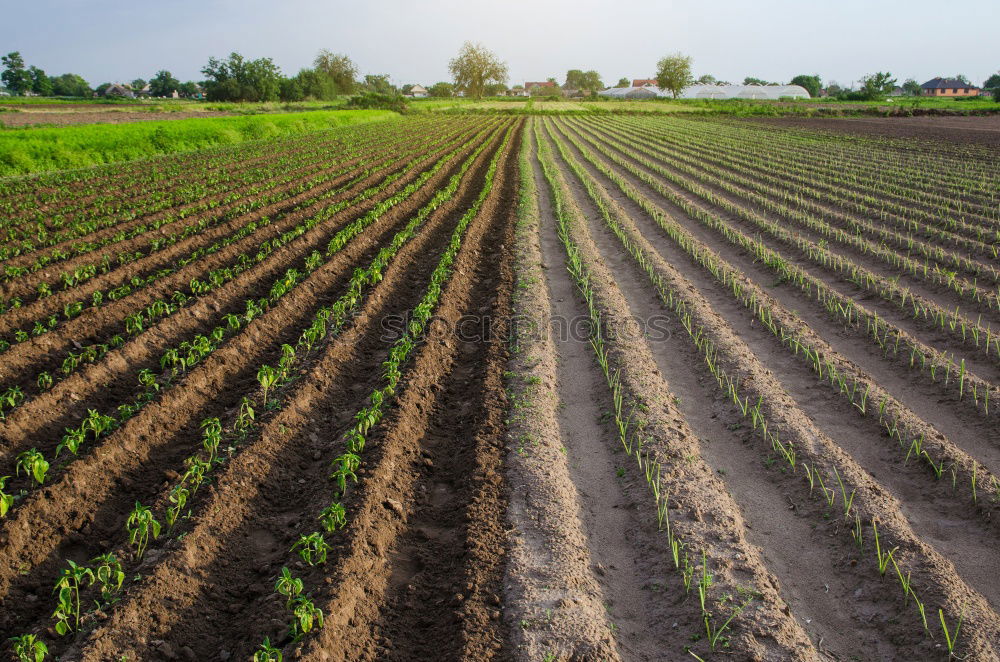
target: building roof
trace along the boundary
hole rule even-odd
[[[530,89],[534,87],[557,87],[557,83],[550,81],[546,81],[544,82],[527,82],[523,85],[525,89]]]
[[[632,87],[657,86],[657,79],[634,79],[632,82]]]
[[[936,89],[945,88],[952,89],[957,88],[978,89],[976,86],[962,81],[958,79],[937,77],[929,81],[928,81],[921,85],[921,89]]]

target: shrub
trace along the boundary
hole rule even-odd
[[[352,96],[347,102],[346,107],[350,108],[365,109],[380,109],[389,110],[401,113],[405,113],[408,108],[405,98],[399,94],[394,95],[371,92],[367,92],[363,94]]]

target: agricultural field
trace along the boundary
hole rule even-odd
[[[14,660],[254,660],[1000,660],[1000,429],[995,422],[1000,399],[1000,157],[992,145],[945,140],[924,126],[917,135],[805,121],[610,113],[538,116],[426,113],[91,168],[0,178],[0,654]]]

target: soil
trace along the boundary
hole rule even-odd
[[[878,136],[980,146],[994,148],[1000,147],[1000,114],[986,116],[855,118],[805,118],[791,117],[754,119],[745,121],[770,126],[866,136]]]
[[[214,188],[201,200],[182,197],[199,176],[189,155],[99,170],[64,181],[56,174],[10,186],[8,230],[59,229],[60,219],[95,219],[91,233],[1,263],[9,267],[158,218],[172,218],[160,236],[205,219],[205,229],[76,286],[39,298],[35,288],[108,252],[147,250],[147,235],[71,256],[0,287],[2,297],[22,296],[23,305],[0,314],[0,333],[10,335],[70,303],[173,264],[178,258],[268,217],[252,235],[0,353],[0,390],[17,385],[26,401],[0,416],[1,489],[15,498],[0,524],[0,656],[12,653],[10,637],[35,633],[59,660],[248,660],[266,641],[290,660],[353,662],[382,660],[652,662],[692,659],[787,660],[950,659],[939,620],[963,621],[954,658],[1000,662],[1000,555],[994,542],[1000,525],[1000,436],[995,399],[989,412],[967,395],[971,386],[996,392],[1000,359],[884,300],[725,207],[750,203],[707,178],[730,173],[768,185],[753,213],[792,228],[795,204],[846,230],[864,220],[871,242],[892,227],[892,249],[906,254],[903,200],[923,224],[950,213],[949,195],[969,201],[960,223],[919,237],[973,261],[961,274],[992,290],[985,270],[997,264],[978,229],[1000,227],[993,190],[1000,190],[987,150],[1000,143],[998,117],[731,120],[471,116],[402,119],[391,128],[349,127],[317,137],[211,150],[203,158]],[[309,272],[301,281],[161,390],[123,425],[56,458],[55,445],[92,410],[109,413],[136,397],[139,370],[158,372],[163,351],[210,333],[229,314],[240,315],[291,267]],[[965,360],[970,374],[964,395],[878,347],[862,324],[848,324],[739,246],[736,232],[755,236],[777,255],[926,348]],[[384,381],[387,357],[461,219],[482,192],[495,156],[493,186],[464,232],[427,334],[416,342],[340,496],[330,468],[346,451],[346,435]],[[57,372],[66,353],[123,332],[123,318],[258,249],[308,217],[381,185],[252,265],[44,390],[36,384],[39,371]],[[363,284],[345,322],[296,354],[293,371],[264,398],[258,368],[278,365],[321,309],[340,301],[351,281],[422,208],[427,217],[386,263],[380,280]],[[865,154],[865,169],[832,185],[857,194],[864,207],[808,193],[819,209],[780,194],[796,187],[768,181],[767,153],[805,133],[827,136],[782,152],[782,162],[830,170]],[[82,588],[82,629],[62,637],[55,632],[53,586],[68,560],[90,566],[106,552],[122,560],[123,589],[103,605],[96,586]],[[164,517],[182,475],[204,452],[202,422],[213,416],[225,429],[219,458],[171,528]],[[292,550],[336,498],[346,509],[346,527],[323,533],[327,558],[313,564]],[[303,582],[301,595],[323,614],[323,624],[298,639],[286,597],[275,590],[284,569]],[[1000,316],[916,277],[898,278],[922,297],[994,324]],[[149,507],[165,528],[139,559],[125,524],[136,503]],[[869,397],[866,410],[791,348],[789,332]],[[747,157],[711,153],[711,130],[753,126]],[[33,448],[52,462],[43,486],[17,468],[18,455]],[[898,276],[874,256],[840,246],[834,250],[888,282]],[[329,239],[373,210],[380,214],[344,247],[327,255]],[[385,203],[454,150],[446,165],[394,205]],[[91,115],[142,111],[81,108],[3,114]],[[941,477],[905,447],[912,436],[941,467]],[[254,404],[254,423],[244,435],[234,432],[243,402]],[[480,145],[450,198],[435,198]],[[599,358],[587,329],[596,317],[605,345]],[[272,159],[285,148],[296,154],[283,169]],[[803,238],[819,243],[820,233],[795,226]],[[275,196],[257,209],[243,205],[266,194]],[[769,439],[795,450],[792,462]],[[874,213],[891,199],[893,217]]]

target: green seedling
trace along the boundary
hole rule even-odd
[[[209,456],[208,462],[210,463],[215,459],[222,437],[222,425],[218,418],[207,418],[201,422],[201,428],[203,432],[203,447]]]
[[[262,365],[258,372],[257,378],[263,390],[263,400],[266,404],[268,400],[268,391],[277,383],[279,376],[278,372],[272,367],[268,365]]]
[[[121,563],[113,553],[105,553],[94,558],[91,562],[96,564],[93,570],[95,580],[101,589],[101,596],[105,603],[113,602],[114,597],[120,590],[123,584],[125,576]]]
[[[188,500],[191,494],[190,490],[182,483],[173,487],[168,499],[172,505],[166,509],[165,519],[168,525],[168,530],[171,529],[179,518],[181,512],[185,507]]]
[[[5,517],[11,506],[13,505],[14,497],[11,495],[4,493],[4,489],[6,481],[11,476],[2,476],[0,479],[0,518]]]
[[[964,617],[964,611],[961,613],[953,633],[949,630],[943,610],[939,608],[939,617],[943,633],[945,637],[946,645],[949,652],[949,656],[953,656]]]
[[[44,483],[46,476],[50,466],[41,453],[33,448],[18,454],[16,461],[16,475],[20,475],[23,469],[25,474],[33,477],[36,482],[40,484]]]
[[[302,580],[292,576],[290,571],[287,567],[283,567],[280,575],[275,583],[275,591],[287,598],[286,603],[286,609],[290,609],[294,598],[301,594],[304,587]]]
[[[33,634],[24,634],[10,639],[14,653],[17,657],[18,662],[42,662],[48,654],[47,646]]]
[[[333,532],[346,526],[347,522],[345,507],[340,503],[335,502],[323,510],[319,517],[323,527],[328,532]]]
[[[158,538],[161,530],[161,525],[153,516],[152,510],[136,501],[135,507],[128,517],[126,524],[130,544],[136,546],[136,560],[141,559],[150,540]]]
[[[283,655],[281,650],[271,645],[269,637],[265,637],[263,641],[260,645],[259,650],[254,653],[253,662],[283,662]]]
[[[319,629],[323,627],[323,614],[321,610],[316,607],[310,599],[304,596],[297,596],[293,601],[291,608],[294,618],[292,628],[293,640],[298,641],[306,634],[314,629]]]
[[[36,382],[39,389],[43,390],[47,390],[53,386],[54,379],[50,373],[46,372],[41,372],[38,376]]]
[[[297,552],[302,559],[310,566],[325,563],[328,552],[332,549],[326,542],[322,533],[317,532],[307,535],[302,535],[298,541],[293,545],[290,551]]]
[[[54,589],[57,594],[58,606],[53,615],[56,621],[55,629],[61,636],[79,629],[80,621],[80,598],[79,593],[81,584],[89,578],[89,585],[94,584],[95,578],[92,570],[84,566],[80,566],[71,560],[67,560],[69,567],[63,569]]]

